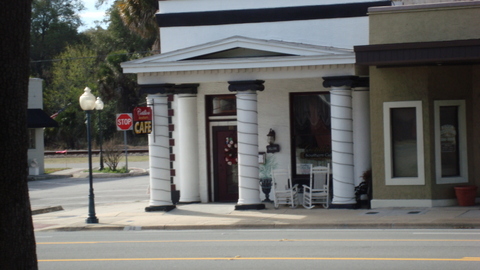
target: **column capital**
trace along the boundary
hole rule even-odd
[[[363,88],[368,89],[370,87],[369,82],[369,77],[357,77],[357,78],[353,85],[352,84],[352,88]]]
[[[139,95],[146,94],[169,94],[173,93],[174,87],[176,85],[172,84],[147,84],[143,85],[139,85],[140,87]]]
[[[265,88],[263,84],[266,81],[260,80],[252,80],[248,81],[228,81],[229,85],[228,89],[229,89],[230,92],[236,92],[253,90],[254,91],[263,91]]]
[[[197,94],[198,92],[198,88],[199,84],[181,84],[179,85],[175,85],[174,88],[174,94]]]
[[[327,77],[323,77],[324,81],[323,86],[327,88],[336,87],[342,87],[342,86],[350,88],[367,87],[369,86],[369,79],[368,77],[348,76],[331,76]]]

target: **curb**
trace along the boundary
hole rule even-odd
[[[128,173],[93,173],[92,176],[94,178],[116,178],[127,177],[140,176],[149,175],[149,173],[147,172],[132,172]],[[72,176],[72,178],[88,178],[89,176],[89,174],[84,172],[80,172],[78,173],[74,173]]]
[[[69,178],[73,177],[73,174],[54,174],[56,175],[50,174],[44,174],[42,175],[29,175],[27,178],[28,181],[47,180],[50,179]]]
[[[30,175],[27,177],[28,181],[47,180],[51,179],[68,178],[89,178],[89,173],[83,171],[83,169],[81,169],[76,172],[63,174],[59,173],[55,174]],[[134,168],[133,172],[125,173],[92,173],[93,178],[118,178],[125,177],[142,176],[149,175],[149,170],[138,169]]]
[[[480,224],[476,223],[465,223],[443,224],[419,223],[415,224],[401,223],[390,223],[368,224],[350,223],[352,224],[245,224],[225,225],[221,224],[213,225],[162,225],[140,226],[110,226],[112,225],[98,226],[92,225],[88,226],[70,227],[60,227],[49,229],[45,229],[40,231],[121,231],[134,231],[157,230],[165,231],[174,230],[238,230],[261,229],[480,229]]]
[[[60,211],[64,210],[62,206],[55,206],[53,207],[49,207],[37,209],[32,210],[32,215],[42,214],[47,213],[58,211]]]

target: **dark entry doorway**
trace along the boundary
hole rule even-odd
[[[214,183],[215,201],[227,202],[232,201],[238,201],[238,165],[235,159],[237,155],[236,147],[237,139],[237,130],[236,126],[216,126],[212,128],[213,141]]]

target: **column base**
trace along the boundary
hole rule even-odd
[[[237,205],[239,204],[235,205],[235,210],[260,210],[265,209],[265,205],[263,204],[257,204],[241,205]]]
[[[194,204],[201,203],[201,201],[188,201],[184,202],[180,201],[176,203],[178,204],[176,205],[189,204]]]
[[[354,204],[335,204],[331,203],[330,205],[329,203],[329,209],[356,209],[357,205],[356,203]]]
[[[161,206],[149,206],[145,208],[146,213],[147,212],[151,212],[160,211],[168,212],[176,208],[175,205],[165,205]]]

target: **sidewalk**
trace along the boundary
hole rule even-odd
[[[35,231],[67,231],[90,230],[172,230],[247,229],[374,229],[480,229],[480,205],[469,207],[404,208],[387,208],[350,210],[346,209],[324,209],[320,206],[309,210],[300,206],[294,209],[285,206],[275,209],[272,203],[265,203],[267,209],[257,210],[235,211],[235,203],[214,203],[180,204],[173,210],[169,212],[145,212],[148,200],[96,206],[96,215],[99,220],[99,224],[85,224],[88,213],[88,207],[65,211],[61,206],[54,206],[41,209],[32,209]],[[50,177],[72,175],[79,177],[89,177],[86,173],[74,170],[58,172]],[[143,168],[133,173],[148,173]],[[109,175],[103,175],[95,174],[94,177],[109,177]]]
[[[342,229],[367,229],[371,228],[382,229],[480,229],[480,211],[479,207],[414,208],[362,209],[356,210],[334,209],[305,209],[301,207],[294,209],[283,207],[274,209],[272,204],[266,202],[267,210],[234,211],[235,204],[221,203],[178,205],[176,209],[169,212],[145,212],[144,208],[149,205],[147,200],[125,204],[107,205],[96,207],[96,215],[99,220],[99,224],[86,224],[88,209],[77,209],[69,211],[56,211],[33,216],[35,231],[49,231],[53,230],[62,231],[93,230],[169,230],[202,229]]]
[[[82,168],[72,168],[68,169],[51,173],[52,174],[32,175],[28,176],[28,181],[43,180],[47,179],[64,178],[70,177],[77,178],[86,178],[89,176],[88,169]],[[148,175],[148,170],[146,169],[134,167],[129,168],[130,173],[100,173],[96,172],[92,174],[94,178],[106,178],[125,177],[145,175]]]

